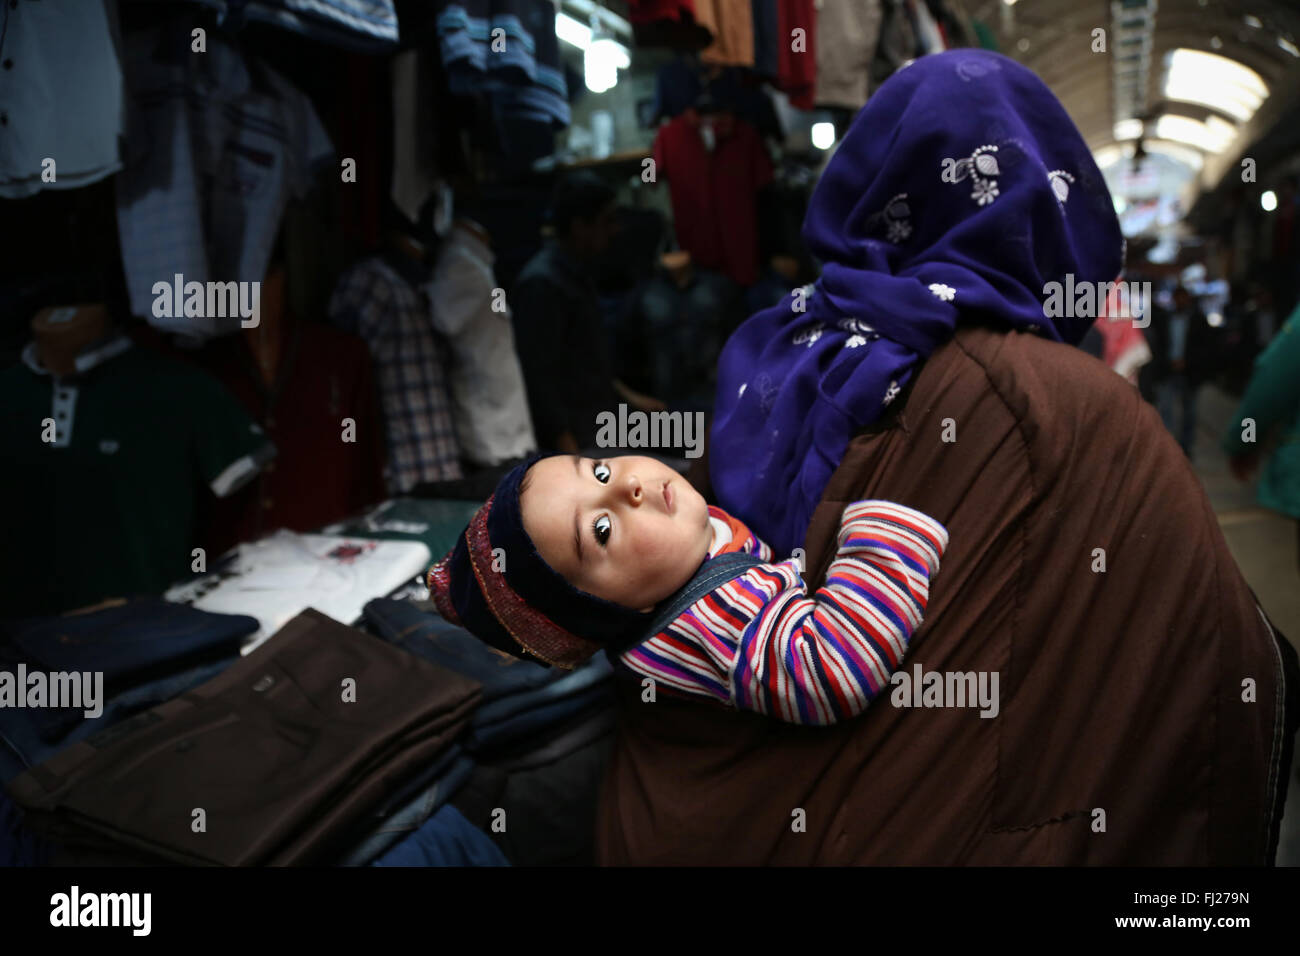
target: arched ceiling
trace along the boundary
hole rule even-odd
[[[1232,161],[1300,98],[1300,60],[1279,45],[1278,38],[1300,47],[1300,0],[1158,0],[1152,17],[1154,25],[1145,86],[1147,116],[1170,112],[1202,119],[1207,111],[1189,103],[1166,103],[1162,96],[1166,54],[1177,48],[1192,48],[1236,60],[1258,73],[1271,92],[1254,121],[1245,125],[1227,157],[1208,157],[1201,185],[1212,189]],[[967,0],[968,12],[994,29],[1002,52],[1034,70],[1054,90],[1094,151],[1114,142],[1114,122],[1124,111],[1117,108],[1115,17],[1127,7],[1145,7],[1147,0],[1019,0],[1011,7],[1002,0]],[[1107,53],[1093,53],[1092,31],[1099,26],[1107,31]]]

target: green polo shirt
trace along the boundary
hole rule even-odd
[[[197,370],[136,347],[123,335],[116,335],[79,355],[77,374],[57,379],[42,367],[31,344],[19,364],[0,373],[0,508],[4,508],[6,533],[0,561],[0,617],[52,613],[88,605],[109,597],[160,592],[191,573],[196,497],[204,485],[216,496],[228,495],[254,476],[275,451],[259,428],[215,379]]]

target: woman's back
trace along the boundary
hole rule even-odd
[[[806,729],[660,698],[648,705],[632,687],[620,704],[622,721],[598,820],[598,850],[603,863],[1056,863],[1250,864],[1272,859],[1290,739],[1282,724],[1282,654],[1230,555],[1197,479],[1154,413],[1131,386],[1079,350],[1026,335],[968,328],[929,358],[902,408],[853,441],[814,515],[806,543],[810,584],[815,584],[834,552],[838,514],[846,502],[865,497],[889,498],[932,515],[948,527],[952,541],[921,627],[900,670],[910,678],[940,671],[947,689],[998,687],[998,706],[926,706],[920,688],[883,696],[863,717],[831,728]]]

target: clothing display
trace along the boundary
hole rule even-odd
[[[779,74],[779,57],[777,46],[781,39],[778,33],[778,16],[777,7],[779,0],[751,0],[753,29],[754,67],[756,73],[768,80],[775,80]]]
[[[135,347],[125,335],[115,333],[80,354],[77,374],[55,378],[43,367],[34,343],[25,350],[22,363],[0,372],[0,499],[11,503],[6,521],[11,543],[0,562],[0,606],[5,616],[57,613],[117,596],[158,592],[191,572],[197,487],[200,481],[218,498],[230,494],[252,479],[275,450],[235,400],[209,375]]]
[[[376,595],[387,594],[421,572],[429,564],[430,552],[423,543],[403,541],[372,541],[323,535],[308,535],[281,531],[255,542],[246,542],[206,575],[178,584],[166,592],[166,599],[214,612],[248,614],[258,619],[260,627],[243,646],[242,654],[249,654],[306,608],[313,608],[347,624],[358,619],[366,602]]]
[[[448,348],[433,329],[424,283],[429,279],[427,271],[405,256],[395,253],[367,257],[349,268],[339,280],[328,306],[331,323],[366,340],[378,380],[385,425],[387,456],[386,482],[390,495],[404,494],[419,482],[453,480],[463,477],[448,384]]]
[[[536,449],[521,365],[517,354],[511,315],[493,272],[494,257],[485,232],[477,223],[459,220],[440,246],[438,258],[427,293],[433,326],[446,338],[452,357],[448,375],[456,433],[462,456],[472,465],[489,467],[526,455]]]
[[[509,861],[482,831],[468,822],[454,806],[444,806],[413,833],[372,865],[379,866],[453,867],[476,866],[509,866]]]
[[[714,33],[700,21],[695,0],[628,0],[628,18],[632,25],[635,42],[640,47],[664,46],[681,50],[698,51],[714,42]]]
[[[819,107],[844,107],[855,111],[865,104],[871,89],[871,69],[876,53],[883,16],[882,0],[822,0],[817,19],[817,77],[815,99]]]
[[[122,168],[118,147],[124,121],[117,0],[86,0],[75,5],[52,3],[6,3],[0,6],[0,59],[4,64],[0,87],[0,199],[18,199],[45,189],[75,189],[100,180]]]
[[[217,11],[221,23],[237,27],[242,20],[260,21],[328,44],[371,53],[384,52],[398,43],[398,21],[393,0],[330,0],[326,3],[315,0],[191,0]]]
[[[556,8],[550,0],[441,0],[441,9],[436,19],[443,64],[447,71],[451,92],[463,95],[486,94],[509,116],[546,122],[561,130],[570,124],[568,89],[554,26]]]
[[[431,500],[412,498],[388,500],[359,515],[321,529],[321,533],[379,540],[416,541],[423,543],[435,555],[444,553],[454,545],[466,522],[481,504],[481,500]]]
[[[208,33],[206,54],[191,54],[190,20],[180,17],[126,35],[124,61],[127,92],[127,126],[123,170],[116,180],[118,229],[132,312],[160,328],[202,339],[240,328],[240,315],[184,314],[156,308],[155,284],[190,283],[262,282],[287,202],[308,192],[320,167],[334,159],[333,148],[308,99],[268,65],[242,53],[217,30]]]
[[[29,671],[96,673],[101,709],[120,694],[186,669],[234,658],[243,639],[257,628],[257,621],[249,616],[212,614],[152,598],[141,598],[130,601],[109,602],[105,608],[64,615],[0,622],[0,668],[14,674],[19,663]],[[0,707],[0,736],[26,767],[34,763],[32,733],[45,744],[57,743],[84,720],[103,728],[102,715],[91,718],[83,716],[90,705],[62,707],[52,701],[41,707]]]
[[[524,267],[508,297],[512,307],[516,345],[524,373],[530,410],[539,446],[552,448],[561,433],[571,432],[580,448],[595,444],[597,413],[617,408],[619,399],[612,384],[614,373],[605,326],[599,311],[595,287],[587,270],[556,240],[546,244]]]
[[[812,109],[815,103],[817,59],[817,17],[816,0],[777,0],[778,24],[778,87],[787,94],[792,105],[801,109]],[[795,41],[795,30],[801,31],[802,43],[797,50]]]
[[[385,813],[369,834],[339,861],[337,865],[350,866],[369,865],[391,848],[417,831],[444,806],[471,774],[474,767],[473,760],[460,755],[459,745],[454,745],[434,764],[438,771],[435,779],[408,801],[392,811]]]
[[[28,825],[58,841],[60,834],[96,833],[178,863],[205,865],[296,865],[329,862],[341,849],[338,845],[398,781],[436,759],[458,736],[478,698],[479,685],[429,664],[309,609],[291,621],[270,640],[214,679],[169,702],[61,752],[8,784],[10,796],[28,812]],[[204,826],[198,826],[194,808],[202,808]]]
[[[407,601],[380,599],[369,602],[365,608],[366,621],[378,635],[416,655],[482,684],[482,703],[473,716],[470,749],[498,750],[546,732],[590,707],[608,703],[607,690],[614,670],[606,655],[597,655],[571,671],[522,660],[491,647],[467,631],[444,620],[439,614]]]
[[[727,114],[702,115],[692,108],[658,129],[653,148],[658,180],[668,182],[678,243],[699,267],[718,270],[743,287],[752,284],[758,278],[757,191],[773,179],[772,163],[760,138],[751,125]]]
[[[753,19],[750,0],[694,0],[696,21],[713,35],[713,42],[699,52],[702,62],[753,67],[755,62]]]
[[[702,67],[688,56],[678,56],[666,63],[656,72],[654,101],[652,114],[655,120],[675,117],[692,108],[701,109],[707,105],[712,111],[730,113],[754,126],[762,136],[777,140],[784,139],[784,131],[771,99],[753,71],[732,67]]]
[[[42,736],[31,720],[5,718],[0,726],[0,736],[6,746],[0,748],[0,782],[6,782],[22,772],[40,764],[59,751],[182,694],[214,678],[240,658],[237,648],[228,655],[155,678],[108,697],[102,704],[102,713],[95,717],[83,717],[84,711],[75,711],[66,734],[58,737]]]
[[[257,331],[245,330],[213,340],[194,358],[225,385],[276,446],[278,454],[246,487],[211,506],[202,532],[210,554],[220,555],[242,541],[251,541],[280,528],[307,533],[383,499],[383,422],[370,362],[364,343],[354,336],[322,324],[284,317],[280,358],[273,380],[268,384],[256,364],[248,340]]]

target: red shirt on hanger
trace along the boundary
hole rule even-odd
[[[757,191],[774,179],[771,162],[760,136],[750,124],[726,113],[702,117],[692,108],[659,128],[653,150],[657,178],[668,182],[678,244],[690,253],[697,266],[722,272],[743,287],[752,285],[758,278]]]

